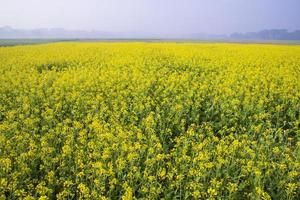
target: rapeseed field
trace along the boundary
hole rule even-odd
[[[49,44],[8,47],[0,47],[0,199],[171,199],[300,199],[300,46],[288,45],[197,43],[105,42],[95,43],[66,42]]]

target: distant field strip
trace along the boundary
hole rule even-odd
[[[55,39],[0,39],[0,47],[3,46],[8,46],[25,45],[36,44],[49,43],[54,42],[61,41],[63,40]]]

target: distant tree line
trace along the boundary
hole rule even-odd
[[[230,38],[235,39],[245,39],[272,40],[300,40],[300,30],[292,31],[294,32],[289,32],[285,29],[273,29],[269,30],[264,30],[257,32],[239,33],[234,33],[230,35]]]

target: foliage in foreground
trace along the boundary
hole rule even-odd
[[[300,195],[299,171],[300,95],[300,46],[268,45],[209,44],[141,43],[59,43],[44,45],[0,48],[0,198],[7,199],[184,199],[297,199]]]

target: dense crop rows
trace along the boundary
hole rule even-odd
[[[43,45],[0,48],[0,198],[15,199],[171,199],[296,199],[300,196],[299,172],[300,168],[300,78],[300,46],[268,45],[143,43],[59,43]]]

